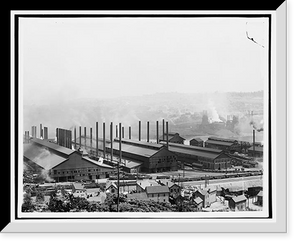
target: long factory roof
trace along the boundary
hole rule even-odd
[[[122,143],[127,143],[129,144],[141,146],[148,147],[156,149],[160,149],[165,145],[161,144],[154,143],[143,141],[134,140],[128,139],[122,139]],[[116,137],[114,141],[119,142],[119,139],[117,138]]]
[[[155,154],[161,150],[153,149],[152,149],[145,147],[138,146],[122,143],[121,147],[121,151],[124,152],[133,154],[144,157],[150,157],[154,155]],[[113,149],[118,150],[119,150],[119,142],[114,142],[113,145]],[[110,147],[109,145],[108,147]]]
[[[67,160],[67,158],[61,157],[61,156],[54,153],[50,150],[45,149],[42,145],[38,145],[31,143],[24,145],[24,154],[23,152],[24,157],[40,166],[41,167],[46,170],[49,170]]]
[[[169,146],[176,147],[184,149],[189,149],[199,151],[209,152],[216,153],[220,153],[224,151],[222,150],[221,150],[210,148],[195,146],[191,145],[187,145],[175,143],[169,143]],[[160,142],[165,145],[167,144],[167,143],[163,141]]]
[[[218,145],[231,146],[235,143],[231,142],[220,141],[214,140],[210,140],[208,139],[205,143],[213,144]]]
[[[198,150],[183,148],[173,146],[169,146],[169,150],[172,152],[178,153],[185,154],[193,156],[202,157],[210,159],[216,159],[220,154],[221,156],[222,152],[217,153],[215,152],[202,151]]]
[[[54,143],[49,142],[48,140],[44,140],[36,138],[33,138],[31,141],[36,144],[37,144],[41,146],[47,147],[47,148],[60,153],[61,154],[69,156],[70,155],[76,151],[59,145]]]

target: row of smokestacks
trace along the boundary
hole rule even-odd
[[[79,144],[77,141],[76,126],[74,129],[74,136],[75,142],[74,140],[75,149],[77,149],[77,143],[80,149],[82,146],[86,147],[87,145],[86,138],[87,140],[87,130],[85,126],[83,129],[84,131],[82,136],[82,128],[83,127],[79,126]],[[120,139],[125,138],[125,127],[120,124],[115,126],[115,137]],[[167,142],[167,148],[169,147],[168,143],[169,139],[168,138],[168,123],[163,120],[162,123],[162,140]],[[96,121],[96,130],[95,137],[96,147],[95,145],[96,152],[96,156],[99,156],[99,125]],[[103,155],[106,156],[106,140],[105,142],[106,136],[106,127],[104,122],[102,127],[103,133],[102,132],[103,145]],[[113,156],[113,138],[114,140],[113,131],[113,124],[111,121],[110,126],[110,144],[111,144],[110,148],[111,152],[110,155]],[[142,123],[143,122],[139,121],[138,126],[138,140],[141,141],[142,139]],[[156,121],[156,143],[159,143],[159,121]],[[147,120],[147,136],[146,138],[147,142],[150,142],[150,124]],[[89,145],[92,146],[92,139],[93,137],[92,128],[90,128],[90,141]],[[128,138],[131,139],[132,135],[132,130],[131,126],[128,127],[129,132]],[[61,136],[65,136],[63,132]],[[82,138],[84,142],[82,144]],[[166,132],[164,131],[166,127]],[[57,143],[62,145],[59,142]],[[64,129],[59,129],[62,130]]]
[[[37,126],[31,126],[31,137],[34,138],[46,139],[47,141],[48,137],[48,127],[44,127],[44,129],[41,123],[40,125],[39,131],[39,135],[38,136],[37,130]],[[25,131],[25,136],[29,139],[30,139],[30,135],[29,131]]]

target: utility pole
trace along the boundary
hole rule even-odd
[[[118,166],[117,183],[118,188],[117,191],[118,189],[117,198],[117,212],[119,212],[119,199],[120,193],[119,195],[120,191],[120,168],[122,157],[122,152],[121,147],[122,137],[121,132],[122,134],[122,126],[120,122],[119,125],[119,161]]]

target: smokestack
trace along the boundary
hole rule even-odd
[[[149,121],[147,121],[147,142],[149,142]]]
[[[111,122],[110,127],[110,138],[111,144],[110,148],[111,152],[111,161],[113,161],[113,122]]]
[[[131,139],[131,126],[129,126],[129,139]]]
[[[98,122],[96,122],[96,155],[98,158]]]
[[[163,142],[165,139],[165,122],[163,118],[162,125],[162,130],[163,138]]]
[[[157,141],[157,145],[159,142],[159,121],[156,121],[156,133]]]
[[[118,125],[116,125],[116,138],[118,138]]]
[[[255,129],[253,129],[253,156],[255,156]]]
[[[92,128],[90,128],[90,146],[92,150]]]
[[[74,132],[74,147],[76,151],[77,145],[76,132],[76,127],[75,125]]]
[[[37,135],[37,126],[34,126],[34,136],[36,139]]]
[[[84,146],[86,149],[86,127],[84,127]]]
[[[119,123],[119,159],[120,157],[119,166],[121,163],[122,158],[121,143],[122,142],[121,135],[121,123]]]
[[[81,149],[81,139],[82,135],[81,130],[81,126],[79,126],[79,146]]]
[[[141,121],[139,121],[139,141],[141,141]]]
[[[33,138],[34,136],[34,126],[31,127],[32,134],[31,134]]]
[[[43,138],[43,133],[42,124],[40,124],[40,138]]]
[[[47,141],[48,137],[48,128],[46,127],[44,127],[44,133],[43,131],[44,139],[46,139]]]
[[[106,153],[106,148],[105,133],[105,122],[103,122],[103,154],[105,159]]]
[[[168,122],[166,122],[166,137],[167,145],[167,149],[169,149],[169,145],[168,132]]]
[[[122,138],[124,138],[124,127],[122,127]]]

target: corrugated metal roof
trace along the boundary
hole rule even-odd
[[[52,152],[51,148],[46,148],[40,145],[29,143],[31,144],[28,144],[24,145],[24,152],[23,154],[26,158],[35,163],[41,167],[46,170],[49,170],[67,160],[67,158],[62,157]]]
[[[179,147],[169,146],[169,151],[177,153],[185,154],[194,156],[207,158],[210,159],[214,159],[218,157],[221,153],[210,152],[197,150],[181,148]]]
[[[213,140],[207,140],[205,143],[213,144],[218,145],[231,146],[235,143],[230,142],[226,142]]]
[[[34,137],[31,141],[36,144],[38,144],[46,147],[50,149],[58,152],[65,155],[69,155],[75,152],[76,151],[62,146],[57,145],[59,144],[52,143],[47,140],[43,140],[35,138]]]
[[[165,186],[147,186],[146,188],[146,192],[147,194],[162,193],[169,193],[169,187]]]

